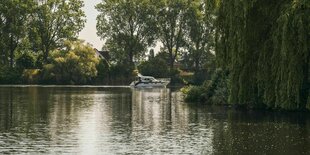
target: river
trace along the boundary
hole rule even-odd
[[[305,113],[287,112],[249,111],[220,106],[198,105],[183,102],[183,95],[176,89],[134,89],[118,87],[88,87],[34,86],[0,86],[0,154],[124,154],[310,154],[310,115]]]

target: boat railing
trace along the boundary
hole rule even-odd
[[[161,81],[165,81],[170,82],[171,80],[171,78],[157,78],[157,80]]]

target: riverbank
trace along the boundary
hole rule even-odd
[[[191,86],[185,87],[181,90],[185,95],[185,101],[189,102],[193,102],[199,104],[222,105],[234,106],[250,110],[252,109],[256,109],[276,111],[301,111],[310,112],[310,96],[308,103],[302,103],[296,106],[290,106],[283,107],[275,101],[272,103],[268,103],[264,100],[262,96],[255,98],[248,98],[246,103],[241,101],[237,102],[231,99],[236,97],[232,95],[236,94],[231,92],[233,91],[229,73],[220,69],[215,72],[215,73],[211,80],[205,81],[203,85],[197,86]],[[238,96],[238,98],[242,98],[247,96]],[[296,104],[292,99],[292,105]],[[272,95],[275,99],[276,95],[276,94]]]
[[[0,69],[0,85],[109,85],[113,86],[128,85],[135,79],[135,75],[133,74],[126,76],[122,74],[116,75],[112,74],[108,74],[104,76],[100,76],[100,73],[98,76],[94,77],[90,77],[86,78],[86,80],[78,82],[76,82],[80,80],[73,80],[77,78],[77,77],[72,79],[70,78],[63,81],[61,80],[57,80],[58,78],[53,73],[51,77],[46,76],[46,71],[43,70],[45,69],[17,69],[15,68],[11,69],[7,67],[5,68]],[[174,87],[182,87],[186,84],[185,83],[184,81],[192,79],[191,78],[187,76],[176,75],[170,79],[172,79],[172,80],[169,85],[169,86]],[[62,77],[63,75],[59,76]]]

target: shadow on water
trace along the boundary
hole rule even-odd
[[[265,111],[245,111],[227,107],[189,104],[183,102],[183,95],[176,89],[139,89],[104,87],[0,87],[0,154],[38,153],[55,154],[63,153],[76,154],[156,154],[310,154],[310,118],[308,113],[285,113]]]

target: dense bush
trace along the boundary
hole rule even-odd
[[[185,83],[184,79],[180,76],[180,72],[182,72],[178,69],[173,69],[169,71],[170,76],[171,80],[170,84],[175,85],[183,85]]]
[[[147,61],[142,62],[138,67],[139,70],[142,75],[150,75],[156,77],[169,77],[169,69],[168,65],[165,60],[159,57],[154,57]]]
[[[112,64],[109,70],[109,79],[108,84],[113,85],[125,84],[126,85],[130,83],[133,80],[134,76],[133,74],[134,66],[125,64]]]
[[[228,104],[229,90],[229,85],[230,83],[229,80],[227,71],[226,73],[220,70],[216,71],[215,77],[213,77],[211,82],[210,83],[210,87],[207,88],[213,88],[209,90],[206,91],[210,93],[209,96],[211,98],[206,98],[213,104]]]
[[[204,102],[205,100],[205,98],[206,88],[202,86],[191,86],[183,88],[182,87],[182,91],[185,95],[186,93],[185,101],[190,102]]]
[[[99,63],[96,67],[98,72],[95,82],[95,83],[100,84],[104,84],[108,83],[109,77],[110,66],[108,62],[104,59],[100,59]]]
[[[96,78],[95,77],[95,82],[96,84],[113,85],[128,85],[134,78],[134,76],[137,76],[133,73],[134,69],[134,66],[132,65],[117,63],[118,64],[113,63],[111,64],[106,61],[107,60],[101,59],[98,65],[97,66],[98,74]]]
[[[193,77],[192,75],[191,81],[189,81],[190,84],[197,85],[201,85],[205,82],[203,81],[210,80],[211,78],[211,76],[209,75],[213,74],[206,69],[204,69],[199,71],[194,72]]]
[[[0,84],[17,84],[21,83],[22,71],[20,69],[12,68],[8,66],[0,66]]]
[[[228,100],[229,92],[228,93],[229,87],[228,72],[226,72],[220,69],[217,69],[211,80],[207,80],[202,86],[190,86],[187,91],[183,91],[184,94],[186,94],[185,100],[189,102],[205,102],[209,104],[228,104]]]
[[[32,84],[38,84],[40,80],[40,69],[24,69],[22,76],[22,81],[23,83]]]
[[[212,76],[215,72],[216,68],[216,64],[215,59],[213,55],[210,55],[208,59],[205,63],[203,67],[199,70],[196,70],[193,77],[193,84],[198,85],[202,85],[204,81],[209,80],[211,80]]]
[[[31,69],[35,67],[36,58],[34,54],[32,52],[28,51],[23,51],[25,52],[22,52],[17,56],[16,61],[16,67],[23,69]]]
[[[91,46],[83,44],[83,42],[79,41],[66,41],[65,44],[65,48],[60,50],[56,50],[51,53],[51,64],[44,65],[43,74],[43,79],[45,83],[55,82],[59,84],[85,84],[91,81],[93,77],[97,76],[97,71],[96,66],[98,65],[99,61],[98,57],[97,57],[95,52]]]

